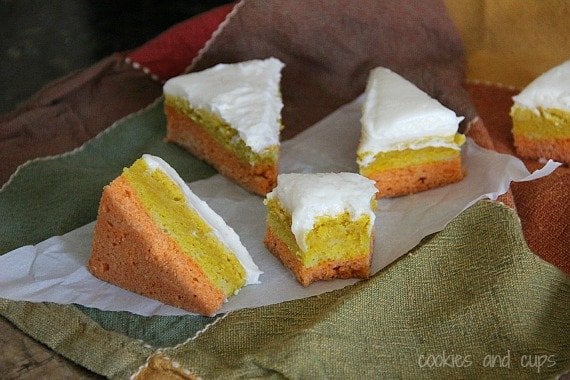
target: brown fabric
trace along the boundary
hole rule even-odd
[[[511,187],[512,198],[518,214],[521,219],[524,235],[531,250],[546,260],[557,266],[570,275],[570,246],[568,238],[570,234],[570,168],[565,164],[548,176],[534,181],[518,183],[513,183]],[[471,83],[467,85],[473,102],[485,124],[481,123],[469,129],[471,134],[479,144],[503,153],[516,155],[511,131],[512,123],[509,112],[513,103],[512,98],[519,91],[509,88],[484,84]],[[533,171],[544,165],[534,160],[522,159],[529,170]]]
[[[18,166],[29,160],[39,157],[58,154],[74,149],[107,128],[115,121],[145,106],[154,100],[161,94],[162,86],[141,71],[137,71],[124,62],[124,54],[114,54],[91,67],[53,82],[44,88],[13,112],[0,117],[0,185],[5,183]]]
[[[461,83],[464,77],[464,54],[461,40],[448,15],[444,4],[437,0],[419,1],[408,0],[395,2],[371,0],[354,1],[348,0],[312,0],[291,2],[278,0],[241,2],[237,11],[191,70],[198,71],[222,62],[233,62],[273,56],[285,62],[282,81],[282,92],[285,106],[283,112],[284,129],[282,136],[287,139],[314,123],[341,105],[355,98],[363,92],[370,69],[380,65],[390,68],[414,83],[469,120],[476,114]]]

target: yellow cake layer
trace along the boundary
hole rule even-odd
[[[370,219],[367,214],[355,220],[351,220],[349,213],[345,212],[336,216],[324,216],[317,218],[313,228],[305,237],[308,249],[304,252],[299,247],[291,230],[292,221],[291,214],[282,208],[278,200],[271,199],[266,201],[267,209],[267,223],[282,242],[286,244],[290,251],[294,253],[305,267],[310,268],[326,261],[339,261],[355,259],[369,253],[371,241],[370,230]]]
[[[517,106],[512,106],[510,114],[513,121],[513,133],[523,135],[528,138],[535,139],[566,139],[570,138],[570,112],[565,110],[549,108],[545,109],[539,108],[536,112],[531,109]]]
[[[372,163],[364,167],[360,167],[360,174],[368,177],[373,173],[413,166],[431,163],[451,159],[460,155],[460,150],[444,147],[425,147],[427,148],[397,150],[377,153]],[[460,134],[456,134],[455,143],[462,146],[465,140],[465,136]]]
[[[230,126],[220,118],[204,109],[194,108],[184,99],[169,95],[165,95],[165,104],[172,107],[182,114],[186,116],[196,123],[202,126],[212,137],[226,148],[234,153],[239,157],[250,164],[273,163],[277,162],[278,157],[279,147],[275,146],[270,147],[259,153],[254,152],[239,136],[238,131]]]
[[[131,167],[124,170],[123,174],[135,191],[137,197],[157,225],[177,242],[184,252],[190,256],[201,268],[208,279],[228,297],[245,285],[245,270],[235,255],[218,240],[210,226],[206,224],[196,211],[188,207],[183,193],[177,185],[161,170],[150,171],[144,159],[139,159]]]

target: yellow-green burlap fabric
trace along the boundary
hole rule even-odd
[[[552,378],[568,369],[570,364],[570,281],[561,271],[537,257],[525,245],[517,215],[509,208],[491,201],[481,201],[458,216],[441,232],[428,237],[410,253],[370,279],[341,290],[306,299],[239,311],[213,318],[193,316],[167,317],[144,317],[122,312],[106,312],[79,306],[0,300],[0,313],[28,334],[82,366],[110,378],[127,378],[145,366],[148,357],[162,352],[167,362],[204,378],[501,378]],[[210,176],[214,170],[175,147],[163,142],[164,126],[162,103],[158,103],[121,121],[75,152],[25,165],[0,193],[0,254],[22,245],[36,243],[53,235],[61,234],[94,220],[102,186],[144,152],[161,156],[173,165],[187,181]]]

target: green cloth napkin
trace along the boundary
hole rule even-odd
[[[425,238],[412,252],[369,279],[341,290],[306,299],[252,309],[247,309],[212,318],[193,316],[167,317],[143,317],[124,312],[107,312],[80,306],[0,300],[0,313],[29,335],[86,368],[110,378],[127,378],[138,370],[153,353],[162,352],[183,368],[205,378],[269,377],[274,378],[552,378],[570,368],[570,279],[559,270],[535,256],[526,246],[516,212],[498,203],[482,200],[454,219],[443,231]],[[144,152],[165,158],[187,182],[214,174],[212,169],[175,146],[164,142],[164,118],[160,99],[149,108],[125,118],[78,150],[61,156],[36,161],[24,166],[0,192],[0,255],[25,244],[34,244],[51,236],[62,234],[94,220],[102,188]]]

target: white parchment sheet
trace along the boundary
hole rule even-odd
[[[529,181],[549,174],[560,164],[549,160],[542,169],[530,174],[522,162],[515,157],[484,150],[469,139],[462,149],[467,176],[461,182],[414,195],[379,201],[375,226],[376,242],[373,257],[373,272],[377,272],[403,255],[419,243],[423,237],[443,229],[448,222],[479,199],[486,198],[493,199],[506,192],[511,181]],[[45,301],[64,304],[74,303],[103,310],[126,311],[146,316],[155,315],[181,315],[187,312],[127,291],[93,277],[85,267],[89,256],[94,222],[63,235],[53,237],[34,246],[24,246],[0,257],[0,298],[38,302]],[[264,246],[265,210],[263,198],[250,194],[218,174],[210,178],[189,184],[191,189],[225,219],[237,233],[257,264],[264,273],[260,278],[261,284],[247,286],[229,300],[219,312],[226,312],[244,308],[262,306],[315,295],[344,287],[358,280],[320,281],[305,288],[298,284],[292,275]],[[356,172],[356,150],[360,134],[361,98],[341,108],[294,138],[282,144],[280,166],[280,172]]]

